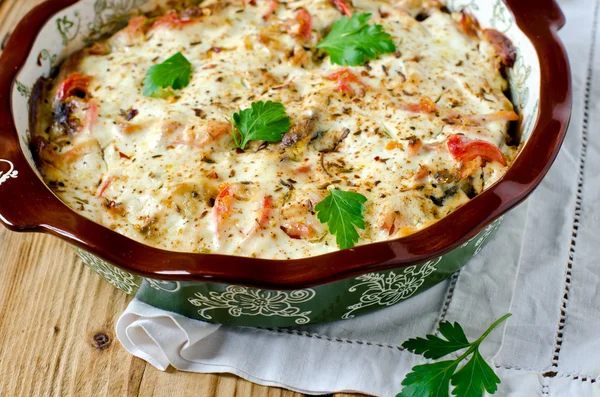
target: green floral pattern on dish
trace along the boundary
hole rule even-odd
[[[32,90],[30,87],[28,87],[19,81],[17,80],[15,80],[15,82],[18,92],[24,97],[28,99],[31,96]]]
[[[304,303],[313,299],[317,293],[312,289],[298,290],[289,292],[285,291],[268,291],[240,286],[227,286],[225,292],[211,292],[205,295],[201,293],[196,293],[193,298],[188,299],[191,304],[200,308],[198,314],[203,318],[207,320],[211,320],[212,316],[206,312],[213,310],[220,309],[227,310],[230,315],[235,317],[246,316],[269,316],[290,317],[295,318],[294,322],[299,325],[309,323],[311,311],[303,311],[295,305],[300,303]]]
[[[147,0],[96,0],[94,4],[94,17],[87,27],[88,28],[83,39],[86,44],[90,44],[95,41],[100,39],[126,26],[130,18],[134,15],[138,14],[138,8],[147,3]]]
[[[69,19],[68,15],[56,19],[56,25],[59,32],[62,38],[63,45],[66,46],[77,37],[81,27],[81,18],[79,12],[75,11],[73,19]]]
[[[80,249],[76,249],[77,254],[81,258],[83,262],[104,278],[104,279],[117,288],[130,295],[134,295],[138,291],[141,282],[141,278],[130,273],[124,271],[112,265],[89,253]]]
[[[282,327],[347,319],[396,304],[424,291],[450,276],[480,251],[500,225],[502,219],[498,219],[472,239],[448,254],[420,265],[366,274],[356,277],[310,288],[289,291],[264,289],[227,284],[145,279],[123,271],[109,263],[77,248],[77,253],[84,262],[114,286],[129,294],[136,294],[137,298],[148,304],[192,318],[212,322],[247,326]]]

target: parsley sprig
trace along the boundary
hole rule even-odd
[[[352,248],[359,241],[359,235],[356,229],[359,228],[364,230],[366,226],[363,214],[366,208],[363,204],[367,201],[366,197],[359,193],[330,189],[330,195],[316,205],[314,209],[320,222],[327,223],[330,233],[336,235],[336,242],[341,249]]]
[[[343,65],[357,66],[365,64],[368,60],[375,59],[379,54],[396,52],[396,47],[389,34],[383,31],[383,25],[366,23],[372,17],[370,13],[355,13],[349,18],[345,16],[335,22],[330,32],[326,38],[317,44],[317,48],[323,49],[329,54],[332,63]]]
[[[170,58],[159,64],[152,66],[146,73],[143,89],[144,96],[155,96],[163,89],[171,88],[177,90],[184,88],[190,83],[192,72],[192,65],[182,53],[178,52]]]
[[[244,149],[250,140],[260,140],[270,142],[278,142],[282,140],[284,134],[290,130],[291,123],[283,104],[270,101],[266,102],[260,101],[251,104],[251,108],[244,109],[237,113],[234,113],[233,118],[236,127],[233,132],[234,142],[238,148]]]
[[[415,366],[402,382],[404,389],[395,397],[449,397],[450,383],[453,387],[452,395],[460,397],[483,397],[486,390],[490,395],[495,393],[500,380],[493,370],[486,362],[479,352],[479,347],[483,340],[501,323],[511,316],[510,312],[497,320],[475,341],[469,342],[462,328],[458,323],[442,322],[439,327],[439,332],[445,339],[430,334],[423,338],[408,339],[402,346],[412,352],[430,359],[438,359],[451,353],[468,348],[464,353],[454,360],[448,360]],[[469,362],[456,372],[460,363],[470,355]]]

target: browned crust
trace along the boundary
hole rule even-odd
[[[517,53],[515,48],[510,39],[500,32],[496,30],[492,29],[484,29],[482,32],[482,38],[491,44],[500,58],[502,65],[509,68],[513,66],[515,62]]]

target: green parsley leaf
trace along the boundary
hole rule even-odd
[[[364,230],[366,226],[363,214],[366,208],[363,204],[367,201],[366,197],[358,193],[330,189],[330,195],[320,202],[314,207],[320,222],[328,225],[330,233],[336,235],[336,242],[341,249],[352,248],[360,238],[356,228]]]
[[[284,105],[280,103],[271,101],[265,102],[259,101],[251,104],[251,108],[244,109],[232,116],[237,130],[232,133],[237,147],[244,149],[250,140],[260,140],[270,142],[278,142],[282,140],[284,134],[289,131],[291,124],[290,120],[286,113]]]
[[[332,63],[343,65],[357,66],[365,64],[368,60],[375,59],[379,54],[386,53],[391,53],[396,51],[396,47],[389,34],[383,31],[383,26],[377,24],[371,25],[366,22],[372,17],[370,13],[355,13],[349,18],[345,16],[335,22],[330,32],[324,40],[317,44],[317,48],[323,49],[329,54]]]
[[[406,349],[414,353],[423,355],[424,357],[432,359],[437,359],[459,350],[469,347],[470,345],[462,328],[458,323],[442,322],[439,326],[439,330],[446,340],[434,335],[428,334],[425,339],[420,337],[407,340],[403,345]]]
[[[452,376],[451,382],[455,387],[453,391],[453,395],[463,397],[478,397],[483,396],[484,390],[493,395],[497,390],[497,386],[501,381],[490,366],[485,361],[479,351],[475,351],[472,357],[467,364]]]
[[[454,361],[443,361],[435,363],[419,365],[412,368],[413,372],[409,373],[403,381],[401,385],[406,386],[396,397],[427,397],[431,396],[442,397],[449,397],[449,390],[451,378],[457,368],[458,363]]]
[[[486,390],[490,394],[494,394],[500,381],[494,371],[485,361],[478,349],[483,340],[501,323],[511,316],[510,312],[497,320],[476,340],[472,342],[468,341],[461,326],[457,323],[441,322],[439,328],[440,332],[447,340],[429,334],[424,338],[417,338],[406,341],[402,346],[414,353],[421,354],[427,358],[439,358],[456,351],[467,348],[465,352],[456,359],[415,366],[402,382],[404,389],[395,397],[448,397],[450,392],[450,385],[454,386],[452,394],[459,397],[483,397]],[[455,373],[460,363],[471,355],[470,360],[459,370]]]
[[[192,74],[192,65],[181,52],[179,52],[159,65],[158,63],[147,70],[142,93],[146,96],[154,96],[162,89],[171,88],[175,90],[179,90],[189,85]]]

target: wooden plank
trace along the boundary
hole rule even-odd
[[[94,396],[163,397],[167,396],[246,397],[301,397],[298,393],[256,385],[231,375],[208,375],[179,372],[172,369],[162,372],[126,352],[114,337],[114,325],[131,299],[107,283],[80,262],[68,245],[51,236],[11,233],[0,225],[0,367],[3,371],[0,381],[0,396]],[[0,7],[0,41],[6,36],[25,13],[43,0],[4,0]],[[336,397],[352,397],[340,394]]]

